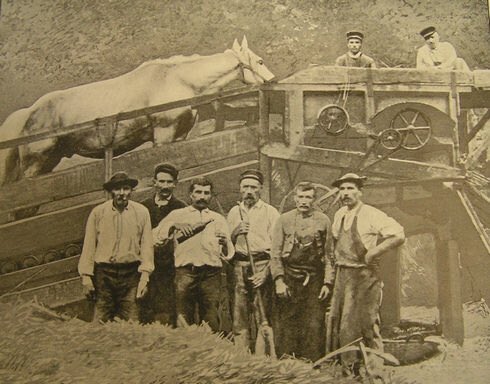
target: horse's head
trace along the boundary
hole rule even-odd
[[[233,45],[232,50],[239,61],[239,64],[242,69],[244,82],[250,84],[260,84],[271,80],[274,78],[274,74],[266,67],[262,58],[257,55],[248,48],[248,43],[246,37],[244,36],[241,46],[235,38]]]

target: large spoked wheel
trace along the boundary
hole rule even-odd
[[[343,108],[337,105],[331,104],[325,106],[321,108],[317,116],[317,125],[324,130],[327,134],[335,136],[342,134],[347,128],[349,124],[349,117],[347,111]]]
[[[317,191],[317,198],[315,204],[316,207],[325,213],[338,201],[338,189],[325,186],[325,185],[317,183],[312,183]],[[287,203],[288,199],[292,198],[294,191],[294,187],[285,195],[281,201],[279,208],[279,213],[283,213]],[[319,191],[325,191],[322,195]]]
[[[401,134],[402,139],[401,143],[401,147],[408,150],[418,150],[428,143],[431,135],[431,126],[429,118],[426,115],[419,111],[414,109],[408,108],[397,113],[392,120],[390,126],[390,130],[394,130]]]

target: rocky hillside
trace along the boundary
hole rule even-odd
[[[417,32],[425,26],[434,24],[439,29],[443,38],[451,41],[472,68],[490,68],[488,8],[486,0],[271,0],[137,0],[3,0],[1,8],[0,28],[0,122],[15,109],[29,105],[45,92],[113,77],[133,69],[145,60],[179,54],[209,54],[223,51],[232,44],[234,38],[246,34],[253,50],[262,55],[273,72],[280,77],[313,63],[333,63],[334,59],[345,50],[344,32],[354,28],[366,31],[365,50],[377,59],[380,65],[410,67],[415,64],[415,49],[424,43]]]

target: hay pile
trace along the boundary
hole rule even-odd
[[[313,370],[309,364],[295,359],[275,360],[251,355],[235,346],[230,341],[216,336],[205,326],[191,326],[185,329],[173,329],[157,324],[143,326],[126,322],[116,322],[104,325],[84,322],[77,319],[58,318],[45,313],[32,303],[14,305],[0,303],[0,324],[2,335],[0,339],[0,382],[11,383],[116,383],[206,383],[313,383],[347,383],[352,381],[333,378],[329,369]]]

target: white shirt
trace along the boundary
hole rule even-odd
[[[455,49],[450,43],[446,42],[440,42],[436,49],[431,49],[427,44],[419,48],[417,54],[417,62],[416,69],[426,69],[438,67],[446,69],[453,69],[457,56]]]
[[[153,249],[150,215],[148,209],[141,204],[130,200],[125,208],[121,213],[115,208],[111,199],[93,208],[87,221],[83,247],[79,262],[78,269],[80,275],[93,275],[94,263],[128,263],[140,261],[139,271],[152,272],[154,268]]]
[[[396,221],[380,210],[367,204],[361,203],[359,208],[350,210],[345,206],[341,207],[335,214],[332,226],[332,233],[334,238],[337,239],[341,229],[342,218],[344,218],[344,230],[350,230],[354,218],[357,213],[357,228],[363,244],[367,250],[374,248],[377,244],[378,238],[386,238],[395,235],[404,233],[403,227]]]
[[[220,255],[221,252],[216,233],[221,233],[226,236],[227,244],[227,257],[231,258],[234,254],[234,248],[231,241],[227,223],[224,217],[217,213],[208,209],[200,211],[191,206],[171,211],[153,230],[154,243],[158,243],[169,238],[169,231],[174,224],[179,223],[184,223],[194,225],[212,219],[214,220],[206,226],[204,230],[176,245],[174,253],[176,267],[188,265],[201,266],[205,265],[214,266],[222,266]]]
[[[227,220],[231,232],[243,221],[247,221],[250,223],[249,231],[247,237],[251,253],[270,252],[272,243],[272,234],[274,226],[279,216],[277,209],[270,205],[259,199],[249,210],[241,201],[240,208],[236,205],[229,212]],[[237,237],[235,247],[236,251],[243,254],[247,255],[245,236],[241,235]],[[243,220],[240,216],[240,209],[243,217]]]

